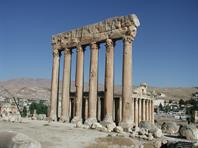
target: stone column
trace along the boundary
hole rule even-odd
[[[81,123],[82,121],[82,108],[83,92],[83,77],[84,61],[84,52],[83,47],[79,45],[77,48],[77,52],[76,65],[76,78],[75,82],[76,90],[75,107],[75,116],[72,120],[72,123],[75,123],[80,121]]]
[[[134,124],[135,118],[134,105],[134,100],[136,99],[132,98],[132,105],[131,103],[132,109],[132,121]]]
[[[148,120],[151,121],[151,104],[150,106],[151,103],[149,99],[148,104]]]
[[[106,49],[105,66],[105,89],[104,103],[105,115],[104,119],[102,123],[104,125],[110,124],[114,124],[115,125],[112,118],[113,114],[112,115],[113,107],[113,81],[114,75],[113,77],[114,69],[114,48],[113,41],[111,39],[107,39],[106,42]]]
[[[132,115],[132,80],[132,38],[133,40],[132,36],[126,35],[124,38],[124,43],[123,59],[123,63],[122,88],[122,120],[120,124],[123,128],[127,128],[133,126]]]
[[[150,107],[150,113],[149,111],[150,115],[149,113],[151,123],[152,121],[152,100],[148,101],[150,102],[149,106],[150,104],[149,109]]]
[[[70,77],[71,73],[70,75],[71,59],[71,49],[69,49],[65,48],[64,53],[64,61],[63,76],[62,93],[62,102],[61,115],[60,120],[63,122],[69,122],[69,116],[70,100]]]
[[[142,99],[142,120],[145,121],[145,99]]]
[[[90,66],[89,83],[89,94],[88,111],[88,118],[85,122],[85,124],[91,125],[92,123],[97,122],[96,117],[97,100],[97,89],[98,73],[98,45],[96,43],[92,43],[91,46],[91,53]]]
[[[146,110],[147,114],[147,121],[151,120],[149,118],[149,100],[147,98],[147,105],[146,103],[147,107],[147,112]]]
[[[102,98],[98,97],[97,102],[97,120],[100,121],[101,121],[101,99]]]
[[[147,121],[148,120],[147,113],[147,99],[145,99],[145,120]]]
[[[50,105],[49,120],[52,121],[57,121],[57,104],[58,92],[59,70],[60,57],[60,53],[58,49],[54,49],[53,52],[53,67],[52,74],[51,89]]]
[[[138,125],[142,119],[141,113],[142,115],[142,109],[141,98],[139,98],[138,101]]]
[[[138,98],[135,98],[134,105],[134,113],[135,111],[134,116],[135,114],[134,118],[135,116],[135,121],[134,121],[136,126],[137,124],[138,126]]]
[[[154,108],[153,99],[151,102],[151,108],[152,106],[151,111],[151,120],[153,124],[154,122]]]

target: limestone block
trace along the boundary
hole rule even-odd
[[[165,133],[172,134],[176,134],[179,130],[179,126],[174,122],[164,122],[161,127],[162,131]]]
[[[123,128],[120,126],[116,126],[113,130],[114,132],[119,133],[123,133]]]
[[[181,126],[179,130],[180,136],[184,137],[189,140],[198,140],[198,130],[195,125],[184,125],[186,126]]]
[[[6,131],[4,132],[0,132],[0,146],[3,148],[12,148],[10,147],[15,148],[41,148],[41,144],[37,141],[21,133],[14,132],[10,131]]]

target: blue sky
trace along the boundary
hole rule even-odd
[[[134,42],[133,51],[133,83],[137,85],[141,82],[146,82],[150,85],[164,87],[168,86],[179,87],[198,86],[198,0],[107,0],[71,0],[0,0],[0,80],[4,80],[22,77],[39,78],[51,78],[52,62],[51,35],[61,32],[68,31],[72,29],[100,21],[109,17],[127,15],[133,13],[137,15],[140,21],[141,25],[138,30],[138,33]],[[115,84],[121,84],[122,72],[122,42],[118,40],[115,50]],[[104,78],[104,65],[105,49],[103,44],[99,52],[99,82],[103,84]],[[85,81],[88,81],[89,69],[89,47],[85,52]],[[74,81],[75,69],[75,49],[72,56],[72,78]],[[63,60],[61,60],[61,65],[63,64]]]

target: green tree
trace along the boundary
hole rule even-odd
[[[27,109],[25,105],[23,108],[22,115],[22,117],[26,117],[27,115]]]
[[[180,99],[179,102],[179,106],[182,107],[180,106],[185,105],[185,101],[182,99]]]
[[[163,111],[163,107],[161,103],[159,105],[159,110],[162,111]]]
[[[32,103],[30,106],[30,113],[33,114],[34,112],[35,109],[36,111],[36,113],[39,114],[46,114],[46,116],[48,112],[48,108],[41,100],[39,103],[33,102]]]

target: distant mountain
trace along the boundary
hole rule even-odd
[[[0,81],[0,96],[7,97],[11,97],[12,95],[16,97],[23,98],[32,99],[36,99],[49,100],[50,96],[51,82],[51,80],[47,79],[40,79],[22,78],[18,78],[20,79],[15,79],[4,81]],[[198,91],[198,88],[163,88],[149,87],[149,91],[151,91],[155,90],[156,93],[163,93],[166,95],[165,99],[173,99],[177,100],[182,99],[186,100],[190,99],[192,93]],[[117,86],[114,86],[114,93],[119,94],[121,94],[121,88],[123,88],[119,85],[115,85]],[[75,90],[75,83],[73,80],[71,83],[71,91],[74,92]],[[89,87],[87,82],[85,82],[84,85],[84,91],[88,91]],[[104,90],[104,86],[103,84],[99,84],[98,86],[98,90]],[[61,94],[62,87],[62,83],[60,80],[59,88]]]

